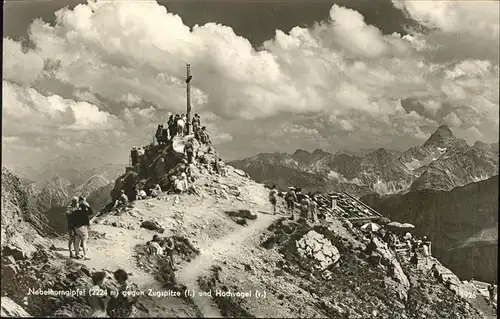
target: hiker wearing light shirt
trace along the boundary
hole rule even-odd
[[[278,193],[277,188],[276,190],[276,185],[273,185],[271,190],[269,194],[269,200],[272,205],[273,211],[273,215],[277,214],[276,213],[276,209]]]
[[[177,134],[178,136],[182,136],[184,135],[184,131],[185,121],[182,117],[179,117],[177,120]]]

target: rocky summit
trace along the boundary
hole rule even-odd
[[[51,237],[40,224],[47,223],[41,216],[31,214],[27,199],[27,190],[14,175],[2,169],[2,316],[28,316],[83,317],[89,315],[90,307],[88,293],[95,271],[104,271],[103,294],[110,294],[106,313],[112,317],[261,317],[395,318],[484,318],[495,314],[476,293],[473,286],[452,275],[454,288],[447,287],[429,275],[430,264],[437,264],[442,275],[453,273],[433,257],[427,266],[421,258],[417,266],[411,265],[405,253],[397,253],[381,240],[373,239],[371,254],[366,251],[371,242],[358,226],[324,206],[319,207],[321,218],[315,223],[303,219],[289,220],[282,196],[278,198],[276,215],[272,214],[267,187],[250,179],[246,173],[229,165],[224,171],[213,167],[219,156],[212,147],[195,143],[196,162],[188,163],[184,154],[187,137],[176,137],[165,145],[148,145],[143,161],[137,166],[124,168],[124,173],[116,179],[108,198],[111,203],[120,196],[122,190],[129,195],[135,187],[147,189],[159,184],[162,190],[157,196],[133,201],[119,209],[107,204],[91,222],[88,246],[88,260],[68,258],[67,238],[63,236]],[[167,256],[151,250],[148,242],[157,234],[161,243],[172,237],[175,243],[173,265]],[[175,190],[174,177],[186,172],[189,177],[189,187],[181,192]],[[114,274],[120,268],[129,275],[125,291]],[[381,152],[379,161],[383,161],[385,152]]]

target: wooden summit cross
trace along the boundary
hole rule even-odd
[[[187,88],[186,86],[187,100],[187,110],[186,115],[187,121],[186,126],[188,136],[190,134],[191,116],[191,112],[190,93],[190,82],[192,78],[191,74],[190,73],[190,65],[188,62],[186,65],[187,68],[186,79]]]

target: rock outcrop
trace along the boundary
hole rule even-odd
[[[11,299],[8,297],[1,297],[1,317],[5,318],[6,317],[33,317],[27,312],[20,306]]]
[[[40,234],[46,234],[51,230],[47,226],[45,217],[36,211],[30,210],[26,194],[18,178],[7,169],[2,167],[2,187],[1,242],[3,250],[6,246],[10,251],[15,251],[24,258],[32,254],[36,249],[36,245],[43,245],[48,243]]]
[[[302,257],[307,258],[311,258],[315,259],[319,263],[316,265],[319,270],[324,270],[337,262],[340,258],[340,254],[337,248],[327,239],[322,235],[318,233],[313,230],[311,230],[303,237],[296,243],[298,252]]]

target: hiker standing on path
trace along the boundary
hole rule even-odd
[[[107,291],[104,287],[106,276],[106,274],[104,271],[94,273],[91,277],[93,282],[93,286],[88,290],[87,296],[89,297],[88,302],[91,308],[89,315],[89,317],[98,318],[107,317],[107,309],[108,303],[110,299],[109,295]]]
[[[428,241],[426,236],[424,236],[422,246],[423,255],[425,260],[425,265],[428,265],[430,254],[430,242]]]
[[[495,293],[495,288],[493,284],[489,284],[488,288],[489,298],[489,304],[492,305],[494,304],[495,298],[494,298],[495,296],[494,291]]]
[[[272,206],[273,214],[274,216],[276,213],[276,208],[277,202],[278,192],[276,188],[276,185],[273,185],[269,194],[269,200]]]
[[[176,266],[175,268],[174,258],[175,242],[173,238],[174,237],[169,237],[169,238],[165,244],[165,248],[164,246],[167,256],[168,260],[169,258],[169,263],[173,271],[177,270]]]
[[[71,202],[69,206],[67,208],[66,213],[68,228],[68,247],[70,258],[71,258],[75,257],[73,256],[72,247],[75,241],[74,217],[75,211],[76,213],[79,209],[78,199],[77,197],[73,197]]]
[[[316,199],[311,193],[310,209],[310,217],[312,222],[315,223],[317,222],[317,206]]]
[[[84,200],[83,202],[85,203],[79,204],[79,209],[73,213],[73,224],[75,231],[75,239],[74,243],[75,253],[75,259],[80,259],[79,251],[80,249],[80,243],[82,246],[83,254],[82,258],[87,260],[89,259],[86,254],[87,254],[87,243],[89,235],[89,229],[90,223],[89,214],[91,210],[89,205],[87,209],[85,206],[88,205]]]
[[[292,220],[294,219],[294,210],[295,202],[297,202],[297,197],[295,192],[295,188],[292,186],[293,187],[289,187],[289,189],[286,195],[285,194],[285,198],[287,205],[287,210],[291,213],[291,217],[288,218]]]

